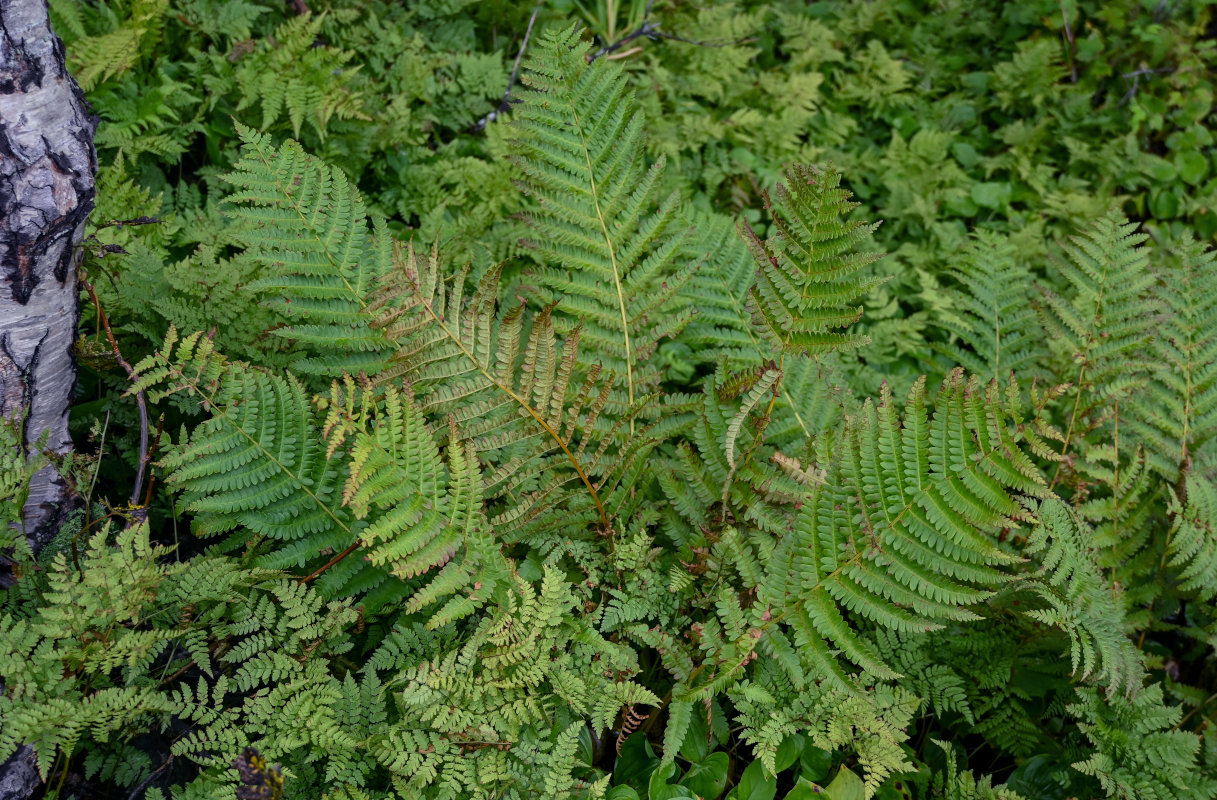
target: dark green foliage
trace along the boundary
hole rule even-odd
[[[160,425],[148,524],[104,499],[126,496],[138,453],[134,407],[95,313],[86,305],[80,404],[73,411],[80,452],[61,465],[87,503],[35,562],[7,524],[13,580],[0,605],[0,760],[28,741],[53,795],[157,798],[567,798],[1209,798],[1217,789],[1212,648],[1217,638],[1214,303],[1212,137],[1212,10],[1204,3],[990,2],[542,3],[510,102],[484,129],[474,124],[499,104],[534,3],[337,0],[307,5],[240,0],[53,2],[51,13],[101,123],[101,190],[84,266]],[[0,426],[0,509],[13,521],[32,468],[10,423]]]

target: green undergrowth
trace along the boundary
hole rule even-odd
[[[100,118],[98,201],[83,267],[137,381],[117,369],[96,309],[85,295],[74,457],[61,465],[86,504],[36,560],[9,534],[15,581],[0,602],[0,759],[31,743],[49,796],[178,798],[787,798],[1211,798],[1217,791],[1217,617],[1217,270],[1214,263],[1211,10],[1205,2],[541,3],[508,110],[479,125],[502,101],[533,2],[274,4],[237,0],[52,3],[51,12],[81,86]],[[135,392],[147,398],[154,443],[145,523],[125,505],[140,457]],[[0,459],[0,508],[15,519],[31,465]]]

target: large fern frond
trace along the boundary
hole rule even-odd
[[[405,380],[412,385],[421,409],[431,416],[454,420],[481,458],[495,466],[485,486],[489,497],[508,497],[511,512],[498,523],[523,523],[577,491],[585,494],[595,515],[590,521],[606,526],[609,522],[595,478],[603,446],[610,445],[613,435],[595,436],[595,423],[607,401],[611,382],[602,382],[598,364],[577,377],[575,371],[581,329],[575,328],[561,344],[555,336],[552,305],[529,319],[522,304],[499,314],[499,267],[487,268],[469,299],[464,296],[466,271],[459,271],[451,281],[444,278],[438,253],[423,256],[410,247],[398,260],[396,267],[384,276],[370,307],[378,316],[373,326],[397,347],[386,368],[374,378],[377,383]]]
[[[294,376],[267,372],[237,362],[231,363],[215,352],[210,339],[199,332],[180,338],[172,327],[162,348],[135,366],[140,377],[134,388],[146,390],[152,403],[179,394],[203,409],[209,416],[162,459],[170,484],[184,492],[182,506],[193,513],[193,529],[202,534],[223,533],[240,527],[271,540],[273,548],[258,559],[261,566],[279,569],[312,566],[355,543],[363,524],[341,505],[345,463],[329,458],[319,415],[301,383]],[[392,591],[385,583],[385,574],[360,559],[348,559],[343,569],[327,571],[318,585],[328,594],[369,590]]]
[[[1074,385],[1075,403],[1074,421],[1105,398],[1121,398],[1144,383],[1149,366],[1144,348],[1158,319],[1157,306],[1148,293],[1154,279],[1148,269],[1148,251],[1141,246],[1148,236],[1136,232],[1137,225],[1112,212],[1063,244],[1068,259],[1057,266],[1073,291],[1068,298],[1041,286],[1043,322],[1063,360],[1059,378]]]
[[[1128,426],[1146,449],[1151,466],[1169,481],[1177,481],[1180,473],[1193,469],[1209,470],[1212,466],[1211,444],[1217,435],[1217,254],[1189,236],[1176,250],[1177,266],[1162,269],[1157,277],[1155,292],[1168,311],[1150,346],[1151,359],[1155,366],[1152,378],[1143,390],[1132,397]]]
[[[534,276],[546,301],[562,299],[557,318],[562,333],[582,324],[586,364],[595,358],[625,379],[623,403],[631,405],[656,386],[661,377],[649,358],[662,338],[677,334],[693,315],[687,305],[677,308],[673,299],[697,266],[684,248],[687,231],[678,229],[678,197],[675,192],[656,204],[654,199],[664,162],[646,166],[642,116],[620,66],[602,58],[588,65],[589,43],[581,41],[576,27],[545,35],[521,80],[533,90],[524,96],[516,125],[515,160],[524,175],[522,186],[537,201],[527,216],[534,230],[533,246],[541,263]]]
[[[878,406],[867,404],[860,415],[849,418],[835,448],[823,441],[819,455],[824,479],[810,483],[794,528],[779,541],[760,591],[763,602],[781,609],[794,626],[801,647],[825,675],[844,682],[847,678],[831,647],[875,676],[895,677],[873,648],[849,623],[846,613],[891,629],[913,632],[933,630],[948,622],[977,618],[968,607],[982,600],[1009,578],[1001,567],[1014,559],[997,545],[1000,532],[1033,521],[1028,499],[1047,496],[1045,481],[1023,449],[1008,401],[993,381],[987,388],[958,370],[946,379],[930,413],[924,379],[911,390],[902,415],[886,390]]]
[[[188,441],[180,442],[163,460],[171,482],[183,490],[185,508],[195,513],[194,528],[205,533],[218,533],[242,526],[262,535],[287,542],[306,537],[322,546],[345,547],[353,537],[352,519],[340,509],[338,490],[341,479],[338,471],[327,461],[314,411],[301,384],[290,375],[280,377],[225,362],[204,334],[194,333],[180,340],[172,327],[163,348],[136,367],[142,378],[136,387],[148,390],[153,403],[172,393],[188,393],[211,417],[194,429]]]

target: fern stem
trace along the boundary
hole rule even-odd
[[[621,318],[625,357],[628,401],[630,406],[634,406],[634,383],[632,371],[632,349],[629,331],[629,323],[624,294],[623,282],[613,242],[601,205],[600,195],[591,158],[590,151],[578,109],[574,104],[570,104],[571,115],[584,152],[593,203],[602,232],[604,236],[611,265]],[[635,434],[634,419],[630,418],[630,434]]]
[[[1083,390],[1082,386],[1087,366],[1083,365],[1079,373],[1077,384],[1078,389],[1069,425],[1061,449],[1062,460],[1057,462],[1052,480],[1049,485],[1049,491],[1053,491],[1060,476],[1061,468],[1067,455],[1076,423]]]
[[[362,542],[358,539],[341,553],[330,560],[330,561],[307,576],[298,580],[297,583],[302,585],[310,582],[344,559],[358,548]]]

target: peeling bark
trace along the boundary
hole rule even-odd
[[[41,441],[48,452],[69,453],[68,413],[77,370],[72,350],[79,318],[76,267],[88,217],[94,206],[96,162],[93,138],[97,122],[66,66],[63,44],[51,31],[47,0],[0,0],[0,416],[20,424],[27,453],[35,454]],[[23,530],[36,553],[54,535],[72,501],[68,487],[52,466],[35,474],[23,512]],[[42,787],[31,746],[25,744],[0,765],[0,800],[28,800]]]
[[[72,350],[78,322],[76,266],[87,219],[94,206],[96,162],[93,138],[97,122],[66,66],[63,44],[51,31],[46,0],[0,0],[0,415],[21,425],[26,451],[32,453],[44,435],[46,451],[62,454],[71,450],[67,419],[76,371]],[[36,474],[24,512],[24,531],[36,551],[52,537],[71,501],[67,486],[51,466]]]

